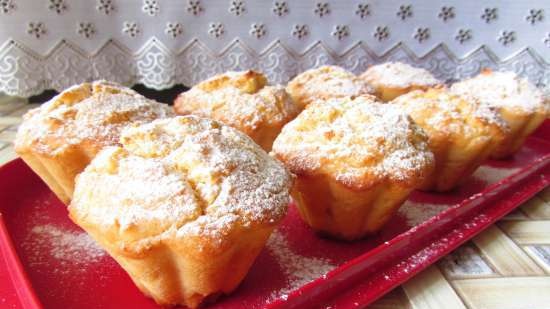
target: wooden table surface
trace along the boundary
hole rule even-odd
[[[537,309],[550,308],[550,187],[545,190],[494,225],[437,263],[385,296],[369,307],[373,309],[458,309],[464,308],[487,309]],[[22,116],[27,110],[36,106],[23,99],[2,96],[0,100],[0,165],[17,157],[11,144]]]

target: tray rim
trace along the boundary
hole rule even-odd
[[[391,287],[384,289],[380,289],[377,295],[361,303],[361,305],[367,305],[372,303],[394,288],[410,279],[423,270],[429,267],[452,251],[482,232],[487,228],[534,196],[545,188],[550,185],[550,162],[546,161],[531,173],[509,187],[499,194],[488,200],[488,202],[501,201],[504,206],[497,205],[484,207],[478,215],[468,216],[472,219],[463,221],[458,226],[467,226],[471,224],[476,224],[479,228],[467,228],[459,231],[463,233],[467,232],[469,236],[463,237],[449,245],[445,246],[442,252],[431,258],[412,271],[409,271],[407,276],[400,282],[393,281]],[[332,298],[338,305],[332,307],[332,309],[340,308],[340,306],[347,308],[345,304],[350,303],[340,295]],[[360,289],[356,286],[367,284],[368,278],[363,282],[359,282],[351,289],[355,291]],[[525,189],[521,191],[512,192],[512,190],[527,183]],[[544,181],[537,181],[539,177],[536,173],[540,171],[544,176]],[[495,211],[498,215],[490,216],[488,221],[486,213]],[[399,266],[399,263],[387,266],[388,270]],[[431,247],[426,245],[416,252],[421,252]],[[450,235],[458,231],[454,229],[444,235]],[[486,220],[484,223],[480,224],[475,223],[481,219]],[[379,273],[382,275],[386,273],[387,269]],[[500,198],[511,196],[509,200]],[[434,218],[431,218],[423,223],[424,224]],[[380,277],[375,275],[369,277]],[[415,256],[414,253],[409,259]],[[475,207],[472,211],[478,209]],[[379,281],[378,278],[374,281]]]
[[[392,279],[392,283],[383,288],[379,288],[373,297],[366,299],[362,298],[359,302],[362,306],[366,306],[412,277],[479,233],[525,201],[550,184],[550,177],[538,177],[537,172],[541,170],[541,175],[550,175],[550,153],[540,157],[520,170],[496,183],[488,186],[484,190],[470,198],[445,210],[441,213],[410,229],[400,234],[388,241],[342,264],[324,276],[316,279],[291,292],[285,301],[279,300],[266,305],[266,308],[283,308],[310,307],[319,306],[324,301],[333,300],[338,307],[347,308],[358,302],[353,299],[344,299],[333,291],[325,295],[324,293],[330,289],[343,290],[343,286],[350,287],[350,291],[356,291],[373,279],[373,274],[384,272],[369,272],[365,279],[359,281],[356,277],[367,272],[363,269],[351,275],[355,278],[347,283],[334,285],[334,281],[343,280],[337,276],[345,276],[347,272],[352,272],[354,267],[359,267],[391,247],[402,241],[412,233],[429,228],[431,224],[439,220],[448,219],[456,209],[462,208],[465,204],[474,203],[488,193],[493,193],[479,204],[484,204],[490,201],[500,201],[501,196],[509,195],[511,190],[526,182],[534,183],[533,187],[527,187],[519,193],[519,198],[513,201],[498,215],[473,229],[468,235],[446,246],[444,250],[425,263],[420,263],[404,276]],[[3,262],[0,267],[5,267],[12,281],[0,283],[0,286],[10,285],[17,294],[21,309],[39,309],[44,308],[34,290],[26,272],[18,256],[4,220],[4,217],[0,211],[0,255]],[[546,121],[541,129],[539,136],[533,136],[528,139],[536,139],[541,143],[550,145],[546,137],[550,137],[550,121]],[[24,165],[22,159],[18,158],[0,166],[0,174],[5,170],[17,165]],[[398,259],[396,263],[385,266],[384,271],[410,258],[412,254]],[[417,246],[416,253],[424,250],[427,246]],[[505,183],[510,183],[505,188],[501,188]],[[324,290],[315,292],[322,286]],[[476,210],[479,205],[468,211]],[[349,291],[342,294],[350,294]],[[499,187],[498,192],[494,193]]]

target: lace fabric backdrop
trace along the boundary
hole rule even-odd
[[[483,67],[516,71],[547,91],[550,87],[550,5],[547,0],[440,1],[430,0],[388,1],[334,0],[276,1],[228,0],[0,0],[0,91],[13,95],[27,97],[49,89],[61,90],[75,83],[101,78],[131,85],[138,83],[160,90],[179,84],[190,86],[209,76],[226,71],[254,68],[266,73],[273,82],[284,83],[303,70],[324,64],[338,64],[358,74],[370,65],[391,60],[399,60],[426,68],[443,80],[453,80],[476,74]]]

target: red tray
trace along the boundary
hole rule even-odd
[[[207,308],[301,308],[314,307],[335,308],[353,308],[367,305],[428,266],[512,210],[548,185],[550,180],[550,124],[548,120],[513,159],[504,161],[489,161],[457,190],[447,194],[432,194],[416,192],[379,234],[354,243],[345,243],[317,237],[299,218],[293,205],[287,217],[261,253],[241,285],[233,294],[222,298]],[[0,308],[126,308],[158,308],[153,302],[140,293],[123,270],[108,256],[95,246],[86,235],[67,218],[66,209],[31,170],[19,159],[0,167],[0,296]]]

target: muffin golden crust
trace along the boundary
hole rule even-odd
[[[190,90],[179,95],[176,100],[174,106],[176,113],[183,115],[191,114],[214,119],[238,129],[248,135],[265,150],[269,151],[275,138],[286,123],[294,118],[301,110],[293,101],[282,86],[266,86],[267,81],[264,75],[253,71],[229,72],[211,78],[196,85]]]
[[[424,90],[442,84],[439,80],[434,77],[430,72],[424,69],[415,67],[401,62],[388,62],[382,64],[371,66],[359,77],[374,88],[376,96],[383,101],[390,101],[399,96],[411,91],[420,89]]]
[[[482,106],[485,106],[497,111],[506,124],[508,132],[491,155],[494,158],[504,158],[512,155],[520,149],[528,135],[535,131],[540,124],[549,116],[550,104],[545,98],[541,90],[537,88],[526,79],[520,77],[512,72],[494,72],[490,70],[483,70],[478,76],[452,85],[451,90]]]
[[[498,140],[502,139],[505,133],[502,127],[502,121],[497,113],[488,108],[477,106],[457,95],[451,94],[447,89],[438,88],[425,91],[417,90],[401,96],[397,98],[392,102],[408,113],[415,122],[422,128],[429,138],[429,146],[435,157],[435,169],[431,176],[426,178],[420,189],[426,190],[445,191],[451,190],[473,173],[477,168],[490,154],[495,149]]]
[[[108,251],[129,274],[138,287],[160,304],[179,304],[195,308],[207,297],[230,292],[238,286],[272,231],[285,215],[289,199],[290,175],[282,165],[267,154],[246,135],[218,122],[193,116],[185,116],[160,120],[124,131],[121,138],[121,146],[105,148],[78,177],[74,197],[69,209],[70,218],[85,230]]]
[[[285,164],[297,177],[291,193],[298,206],[303,219],[316,230],[344,239],[356,239],[380,229],[413,190],[430,174],[433,167],[433,154],[429,151],[426,137],[420,128],[403,112],[397,106],[378,103],[370,96],[358,96],[331,100],[308,106],[297,118],[285,126],[273,145],[273,154]]]
[[[147,99],[131,89],[112,83],[104,81],[95,81],[74,86],[64,91],[49,101],[25,114],[15,140],[15,150],[30,167],[39,175],[62,201],[67,204],[72,196],[75,176],[82,171],[91,160],[104,146],[117,145],[121,129],[132,125],[147,122],[172,115],[169,106]]]
[[[289,82],[286,89],[296,104],[303,108],[312,103],[318,101],[322,101],[333,98],[341,98],[349,96],[354,96],[374,93],[372,88],[366,83],[352,73],[338,66],[323,66],[315,69],[311,69],[300,74]]]

